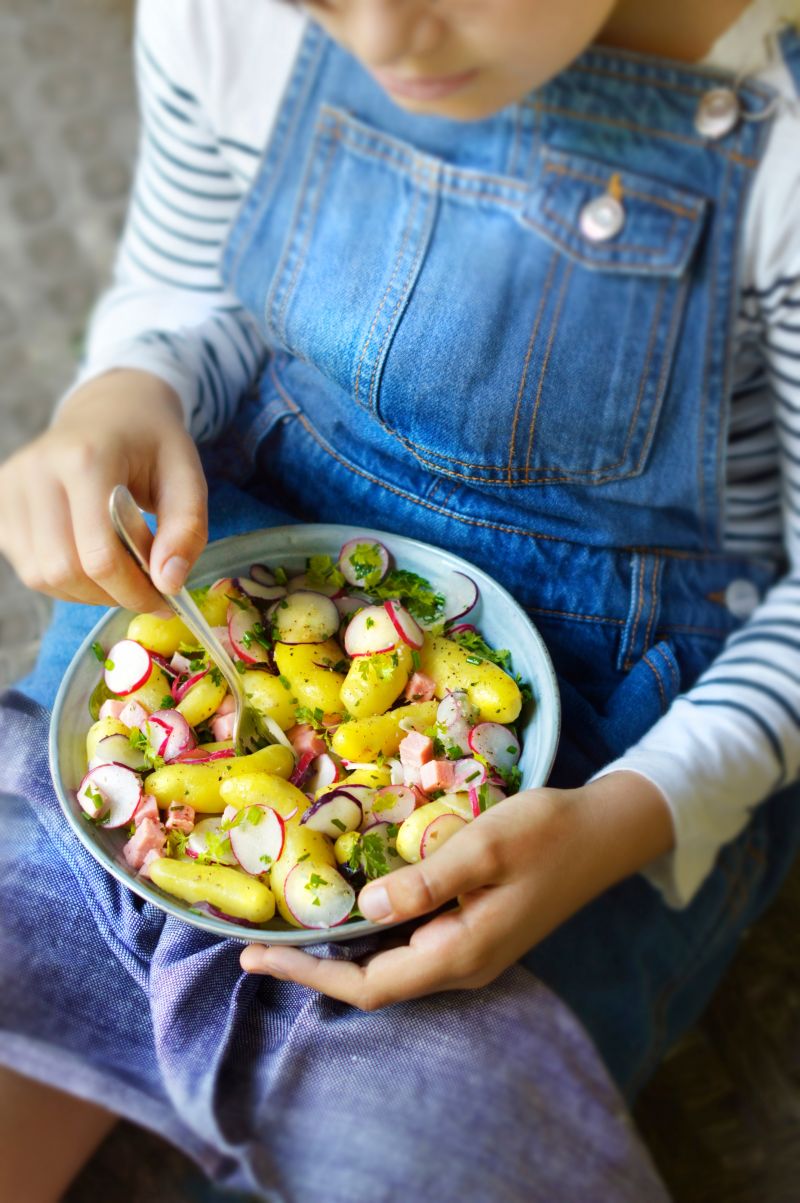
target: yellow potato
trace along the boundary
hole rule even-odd
[[[402,692],[408,682],[412,665],[411,649],[406,644],[401,644],[391,652],[359,657],[353,660],[341,688],[341,701],[346,711],[357,719],[383,714]]]
[[[398,751],[400,743],[407,733],[398,724],[404,719],[412,721],[415,729],[424,731],[435,723],[437,706],[436,700],[428,702],[419,702],[400,707],[385,714],[352,720],[342,724],[336,730],[332,739],[332,751],[345,759],[358,762],[373,761],[379,754],[387,757],[395,755]]]
[[[291,645],[278,642],[274,648],[274,658],[280,673],[290,684],[292,694],[296,699],[296,704],[312,710],[321,709],[324,714],[341,712],[342,706],[340,691],[345,678],[343,674],[332,669],[317,667],[321,663],[337,664],[346,658],[334,639],[322,644],[305,644]]]
[[[354,851],[361,843],[361,833],[356,831],[349,831],[338,836],[334,844],[334,855],[338,864],[347,864],[349,861]]]
[[[216,626],[226,625],[230,596],[241,597],[241,593],[235,586],[231,578],[223,578],[212,586],[205,592],[199,593],[195,599],[200,610],[210,625]],[[194,643],[195,639],[191,637],[187,642]]]
[[[497,722],[502,724],[513,722],[519,715],[522,704],[520,691],[515,681],[497,665],[484,659],[478,664],[469,663],[474,657],[454,641],[443,638],[426,636],[424,646],[420,654],[420,670],[436,681],[436,696],[441,699],[447,691],[464,690],[472,704],[478,709],[480,720]]]
[[[129,735],[129,728],[118,719],[107,717],[96,721],[87,732],[86,741],[87,761],[94,757],[100,740],[114,734]]]
[[[270,883],[280,915],[293,926],[300,927],[286,906],[284,890],[285,881],[291,871],[302,858],[316,865],[330,867],[335,866],[335,860],[332,843],[326,836],[302,826],[287,825],[286,838],[281,855],[270,870]]]
[[[424,831],[432,821],[444,815],[461,814],[442,798],[425,804],[414,811],[400,826],[397,836],[396,845],[398,854],[409,863],[416,863],[421,859],[420,844]]]
[[[267,885],[237,869],[219,865],[205,864],[190,860],[179,861],[161,857],[150,864],[149,871],[153,882],[164,891],[189,903],[206,902],[233,917],[256,923],[268,922],[275,914],[275,898]]]
[[[225,804],[220,791],[222,781],[256,772],[263,772],[286,778],[290,776],[294,766],[294,755],[286,748],[275,743],[247,756],[227,758],[207,763],[193,764],[189,762],[166,765],[156,770],[145,779],[144,790],[155,797],[161,809],[168,807],[171,802],[188,803],[198,812],[216,814],[223,812]]]
[[[258,772],[236,777],[222,783],[220,787],[220,794],[226,806],[231,805],[239,809],[258,804],[265,804],[276,810],[287,824],[299,825],[301,816],[311,804],[304,793],[288,781],[280,777],[263,772]],[[293,818],[286,817],[296,810]]]
[[[298,704],[291,688],[287,688],[280,678],[267,672],[249,670],[242,673],[242,683],[245,693],[252,704],[262,715],[272,718],[284,731],[296,724],[295,710]]]
[[[152,614],[136,614],[128,626],[126,637],[138,642],[148,649],[168,658],[176,652],[180,644],[194,645],[195,641],[194,636],[177,616],[169,619],[160,618]]]
[[[320,798],[327,793],[346,784],[362,784],[377,789],[391,784],[391,771],[388,766],[377,766],[373,768],[355,770],[343,778],[319,789],[315,795],[315,800]]]
[[[146,682],[138,689],[120,699],[125,702],[137,701],[146,709],[151,712],[161,709],[163,700],[171,697],[170,682],[167,676],[157,663],[153,662],[151,672]]]
[[[194,685],[190,688],[176,708],[191,726],[195,727],[204,722],[213,715],[221,703],[227,691],[227,686],[224,679],[213,670],[208,672]]]

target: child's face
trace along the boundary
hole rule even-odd
[[[358,58],[399,106],[414,112],[465,120],[482,118],[515,101],[559,72],[593,40],[615,6],[616,0],[465,0],[308,0],[307,9],[335,40]]]

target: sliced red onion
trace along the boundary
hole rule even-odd
[[[173,682],[171,688],[171,695],[176,704],[180,703],[189,691],[208,673],[209,669],[203,669],[186,678],[176,678]]]
[[[241,593],[257,602],[273,602],[286,596],[287,588],[276,584],[266,585],[244,577],[237,577],[234,582]]]
[[[315,802],[305,811],[300,820],[301,825],[325,835],[334,840],[346,832],[358,830],[363,820],[363,811],[360,803],[343,790],[331,791]]]

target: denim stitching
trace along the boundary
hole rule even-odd
[[[667,379],[673,365],[672,357],[666,352],[670,347],[674,347],[676,333],[684,312],[687,285],[685,283],[676,295],[672,319],[664,346],[664,354],[662,358],[662,366],[657,388],[657,394],[662,400],[666,393]],[[637,469],[641,468],[648,453],[660,412],[661,404],[653,404],[649,425],[645,434],[639,459],[637,463]]]
[[[641,659],[651,671],[655,678],[661,701],[660,707],[662,715],[666,713],[669,705],[664,685],[659,671],[656,666],[652,663],[646,653]]]
[[[525,464],[525,470],[526,476],[530,471],[530,460],[533,446],[534,434],[547,370],[558,325],[568,286],[573,270],[573,263],[567,263],[552,319],[551,328],[541,367],[536,397],[530,421]]]
[[[553,252],[551,258],[531,334],[521,376],[513,418],[509,448],[508,467],[508,484],[513,485],[513,459],[515,448],[516,434],[530,360],[547,299],[550,295],[557,262],[556,252]],[[464,461],[458,460],[457,462],[464,464]]]
[[[700,217],[702,207],[698,205],[693,209],[689,209],[665,198],[639,191],[630,187],[624,182],[627,174],[623,170],[621,174],[623,196],[628,196],[643,200],[670,211],[673,215],[695,221]],[[598,176],[594,176],[586,172],[580,172],[564,164],[555,162],[551,159],[545,163],[543,171],[589,183],[604,189],[608,187],[608,181]]]
[[[615,253],[621,253],[635,255],[647,255],[656,257],[656,262],[640,266],[648,267],[655,272],[661,266],[670,266],[675,262],[680,262],[682,257],[667,259],[667,248],[671,243],[677,227],[677,219],[674,218],[661,246],[649,246],[644,244],[624,243],[611,240],[604,246],[600,244],[596,245],[587,240],[588,245],[596,252],[596,259],[588,260],[606,269],[623,271],[637,265],[617,262],[604,256]],[[575,224],[551,208],[543,201],[541,209],[542,214],[573,235],[577,232]],[[535,221],[525,216],[523,220],[534,226]],[[684,242],[681,251],[682,256],[685,250],[687,238]]]
[[[679,673],[674,662],[667,654],[662,646],[657,642],[654,647],[650,650],[653,654],[658,654],[665,664],[670,674],[671,692],[674,697],[680,690],[680,678]]]
[[[635,606],[635,612],[626,625],[626,629],[623,633],[619,657],[622,662],[622,666],[625,671],[630,671],[633,663],[636,633],[644,601],[644,591],[643,587],[646,557],[639,556],[638,574],[634,573],[632,577],[633,593],[631,600],[631,607]]]
[[[615,263],[607,258],[601,258],[597,252],[593,257],[583,253],[576,246],[562,238],[545,224],[526,213],[521,218],[523,223],[541,234],[583,265],[591,269],[599,269],[644,276],[655,274],[657,270],[651,264]],[[681,262],[688,253],[688,248],[695,235],[695,229],[689,226],[680,255],[674,262]],[[571,233],[575,234],[575,227],[558,216],[557,221]],[[642,248],[628,246],[625,250],[637,252]],[[543,208],[543,213],[552,217],[552,212]]]
[[[581,621],[611,625],[624,626],[626,620],[603,616],[594,615],[575,612],[568,612],[555,609],[532,606],[525,606],[526,611],[532,614],[561,617]]]
[[[650,640],[651,632],[658,608],[657,585],[660,581],[661,571],[661,562],[659,556],[653,555],[653,567],[651,579],[650,600],[650,611],[644,637],[644,648],[649,649],[651,645]]]

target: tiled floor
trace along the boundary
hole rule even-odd
[[[135,138],[133,90],[128,67],[130,0],[0,0],[0,413],[0,454],[5,455],[44,428],[54,399],[68,385],[92,296],[106,279],[123,213]],[[750,935],[702,1024],[687,1036],[648,1088],[636,1116],[679,1203],[797,1203],[800,1198],[800,871],[795,873],[772,912]],[[122,1126],[115,1132],[69,1194],[66,1203],[206,1203],[216,1197],[182,1157],[153,1138]],[[0,564],[0,686],[16,678],[30,662],[47,615],[47,603],[23,590],[6,567]]]

